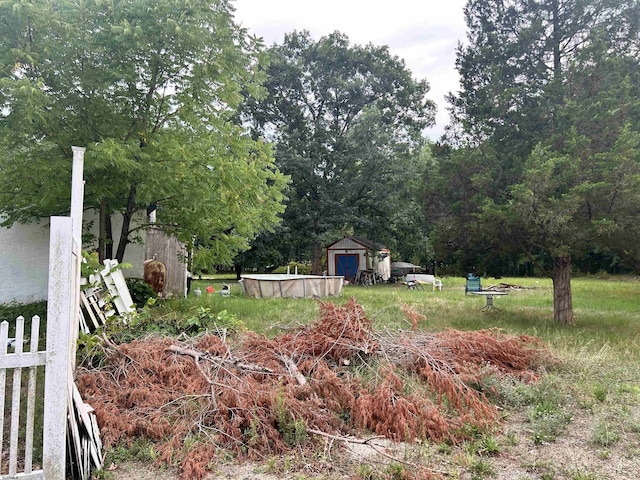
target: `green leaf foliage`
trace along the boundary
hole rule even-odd
[[[247,108],[257,134],[274,141],[278,167],[292,178],[283,225],[288,235],[279,248],[283,261],[313,259],[313,273],[319,273],[321,246],[336,240],[345,234],[358,234],[394,247],[399,226],[392,221],[399,212],[406,218],[419,210],[417,193],[407,202],[412,186],[418,182],[425,165],[420,155],[423,142],[422,129],[433,122],[434,106],[426,97],[428,82],[414,80],[403,62],[390,54],[387,47],[351,45],[347,36],[336,32],[314,42],[308,32],[294,32],[286,36],[282,45],[274,45],[270,50],[270,63],[265,84],[267,95],[262,101],[248,103]],[[411,233],[425,239],[424,231],[415,228]]]
[[[278,220],[287,179],[276,169],[271,149],[262,142],[252,140],[243,127],[235,122],[237,108],[246,96],[261,94],[260,46],[233,22],[231,5],[225,0],[207,2],[198,0],[46,1],[29,2],[0,1],[0,128],[4,154],[0,162],[0,209],[6,225],[68,212],[72,145],[85,146],[85,207],[101,211],[101,223],[108,236],[111,215],[123,215],[124,231],[115,256],[121,260],[126,245],[137,233],[131,219],[151,205],[158,206],[158,226],[188,242],[198,237],[200,247],[214,252],[211,256],[221,263],[227,262],[259,232],[272,227]]]
[[[428,199],[444,191],[444,201],[426,207],[436,224],[436,249],[465,270],[497,274],[514,273],[525,262],[554,278],[555,319],[559,318],[558,305],[564,303],[564,313],[571,310],[569,278],[573,264],[589,272],[593,268],[608,268],[621,262],[630,270],[639,268],[637,243],[631,238],[638,235],[638,179],[640,160],[637,144],[640,133],[640,64],[638,59],[640,12],[637,2],[610,0],[469,0],[465,12],[468,28],[468,42],[458,48],[457,66],[461,76],[461,92],[450,97],[454,122],[445,144],[436,152],[437,166],[427,187]]]
[[[427,213],[437,226],[434,236],[437,251],[466,270],[475,267],[482,273],[523,273],[515,270],[524,258],[540,268],[549,268],[551,256],[567,251],[587,269],[594,254],[613,248],[626,255],[628,268],[638,264],[633,243],[604,234],[615,225],[632,232],[634,186],[638,165],[633,139],[640,130],[639,65],[635,52],[640,44],[637,2],[558,0],[496,2],[492,0],[472,0],[465,9],[469,42],[459,47],[457,64],[461,77],[461,92],[451,97],[454,126],[447,140],[454,148],[443,146],[436,152],[436,168],[429,172],[427,187]]]

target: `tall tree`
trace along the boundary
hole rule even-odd
[[[564,148],[562,152],[547,146],[537,146],[525,163],[525,171],[520,182],[510,187],[511,202],[497,205],[491,199],[483,207],[481,217],[494,226],[490,236],[496,244],[505,245],[508,250],[523,252],[544,273],[550,276],[554,283],[554,318],[566,323],[573,323],[572,301],[570,283],[572,259],[588,251],[593,244],[610,245],[621,244],[640,232],[636,224],[640,209],[637,202],[640,198],[640,132],[632,132],[625,127],[608,152],[590,155],[587,152],[591,140],[577,134]],[[635,242],[627,242],[627,246],[633,246]]]
[[[469,29],[469,44],[458,48],[458,68],[462,78],[460,95],[451,97],[452,113],[463,134],[454,140],[473,149],[476,174],[470,179],[469,200],[464,214],[469,219],[469,229],[479,240],[492,242],[495,250],[516,247],[552,276],[554,283],[554,318],[561,323],[573,323],[570,280],[572,258],[581,254],[592,245],[604,245],[603,224],[612,229],[629,224],[634,215],[632,186],[637,174],[637,159],[632,150],[638,130],[637,78],[638,14],[637,2],[612,0],[469,0],[465,12]],[[612,171],[618,172],[627,183],[618,181]]]
[[[292,180],[284,221],[289,233],[288,244],[295,245],[298,258],[312,258],[312,272],[321,273],[322,246],[341,233],[356,232],[361,235],[376,233],[376,240],[383,241],[392,215],[405,205],[398,202],[389,203],[395,197],[407,178],[416,172],[407,161],[412,155],[417,155],[422,144],[422,129],[433,122],[434,105],[425,98],[428,91],[427,81],[415,81],[403,62],[389,53],[387,47],[351,45],[346,36],[337,32],[313,42],[308,32],[295,32],[286,36],[283,44],[273,46],[265,85],[269,93],[264,101],[252,105],[250,109],[258,132],[276,143],[276,157],[279,166]]]
[[[612,48],[629,51],[637,36],[638,8],[634,0],[469,0],[465,8],[465,16],[468,28],[467,42],[458,48],[456,65],[461,76],[460,94],[449,96],[453,117],[461,124],[466,140],[477,144],[489,141],[506,145],[514,155],[526,155],[537,142],[555,130],[555,110],[563,105],[566,70],[580,52],[591,44],[594,31],[606,33]]]
[[[4,226],[68,212],[71,145],[86,146],[85,181],[85,206],[100,212],[100,254],[121,259],[139,227],[131,221],[151,205],[158,206],[158,226],[189,242],[196,236],[217,262],[227,262],[259,232],[274,225],[281,210],[286,179],[275,167],[270,147],[252,138],[232,119],[244,91],[249,96],[260,93],[259,46],[234,24],[230,4],[225,0],[149,0],[25,2],[9,0],[0,3],[0,129],[4,154],[0,160],[0,207]],[[113,251],[111,216],[122,215],[120,242]]]

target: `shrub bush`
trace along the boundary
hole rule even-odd
[[[126,281],[130,294],[135,305],[139,308],[144,307],[149,299],[150,298],[157,298],[157,293],[151,288],[152,287],[143,281],[145,280],[138,278],[127,278]]]
[[[27,304],[12,303],[8,304],[0,304],[0,322],[5,320],[11,323],[19,316],[22,315],[25,319],[29,319],[36,315],[40,316],[41,320],[46,319],[47,301],[41,301]]]

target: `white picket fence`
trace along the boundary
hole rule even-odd
[[[3,452],[9,449],[8,466],[0,463],[0,471],[6,473],[2,478],[65,480],[65,454],[68,399],[69,392],[68,380],[71,373],[70,352],[69,344],[73,306],[71,291],[72,279],[76,266],[72,260],[74,256],[73,240],[71,236],[71,219],[67,217],[53,217],[51,225],[50,260],[55,267],[49,270],[49,298],[47,316],[46,349],[39,349],[40,317],[34,316],[31,320],[30,336],[25,337],[25,319],[21,316],[16,319],[14,336],[9,337],[10,323],[4,320],[0,325],[0,413],[0,446]],[[44,368],[44,411],[41,418],[43,435],[42,442],[42,458],[34,459],[34,433],[35,429],[38,369]],[[6,416],[8,425],[5,426],[5,398],[10,400],[10,415]],[[7,392],[7,375],[12,375],[11,392]],[[26,392],[22,384],[23,372],[26,368],[27,374]],[[20,418],[21,410],[25,412],[24,419]],[[8,430],[8,439],[3,433]],[[21,409],[23,401],[27,407]],[[34,464],[40,467],[34,471]],[[4,460],[0,455],[0,462]]]
[[[46,341],[46,350],[39,349],[40,320],[37,316],[32,318],[30,336],[25,342],[24,327],[25,320],[22,316],[16,319],[15,334],[9,342],[9,322],[3,321],[0,326],[0,480],[19,479],[65,480],[67,445],[72,450],[81,451],[83,446],[78,444],[80,438],[72,433],[78,428],[74,416],[74,395],[77,391],[73,379],[73,373],[78,332],[82,213],[84,183],[82,179],[84,148],[73,147],[71,217],[50,217],[49,265]],[[38,369],[44,368],[44,409],[42,417],[36,415]],[[42,459],[34,459],[34,441],[35,423],[38,419],[42,422]],[[13,375],[11,385],[11,414],[5,416],[5,399],[9,397],[6,390],[8,373]],[[24,368],[28,370],[26,397],[23,401],[22,376]],[[5,443],[8,443],[8,467],[1,464],[4,460]],[[25,417],[21,423],[20,415],[22,401],[26,402]],[[9,438],[4,442],[5,418],[8,419]],[[67,426],[70,427],[69,443],[67,443]],[[82,478],[88,478],[88,468]]]
[[[6,384],[7,370],[12,369],[13,373],[11,400],[11,407],[9,449],[9,462],[8,471],[9,475],[16,475],[18,467],[18,453],[19,425],[22,391],[22,372],[23,368],[28,368],[28,388],[25,431],[23,473],[28,474],[33,474],[33,439],[35,412],[37,369],[45,365],[46,357],[46,352],[38,350],[40,317],[36,316],[32,317],[29,348],[27,352],[23,351],[24,329],[24,317],[20,316],[16,319],[15,330],[15,337],[8,339],[9,323],[4,320],[0,325],[0,411],[4,412],[5,406]],[[3,437],[5,428],[3,416],[0,420],[0,444],[4,444]],[[7,353],[8,348],[14,348],[16,353]]]

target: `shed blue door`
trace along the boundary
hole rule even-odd
[[[335,254],[336,270],[336,275],[343,276],[347,279],[352,279],[356,276],[358,269],[358,254]]]

